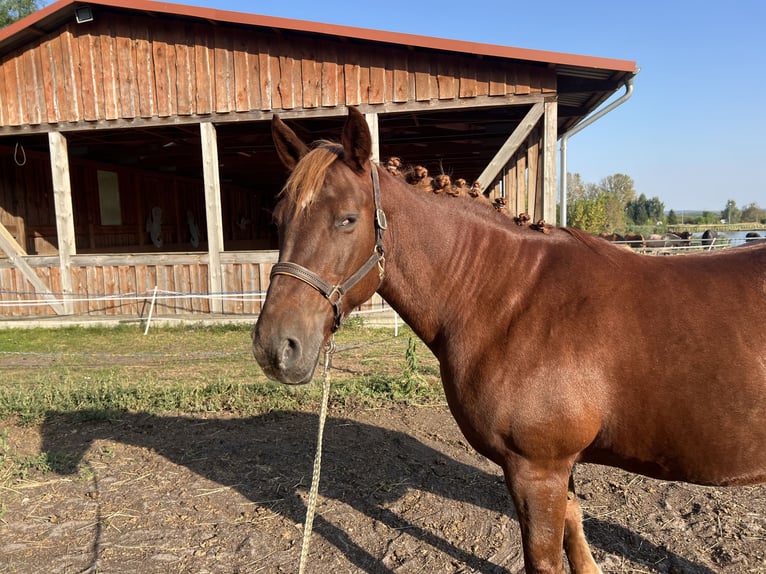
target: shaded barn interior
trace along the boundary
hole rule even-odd
[[[506,197],[513,212],[528,211],[536,218],[555,219],[555,140],[615,93],[636,71],[632,62],[500,47],[142,1],[100,0],[87,5],[91,20],[81,18],[83,3],[61,0],[0,32],[0,300],[20,302],[0,307],[0,316],[103,312],[88,299],[162,285],[172,291],[198,293],[263,292],[275,256],[276,236],[270,214],[274,197],[287,176],[274,151],[269,128],[272,115],[277,112],[307,141],[337,136],[349,105],[365,112],[376,142],[376,160],[398,155],[406,163],[482,183],[486,195]],[[257,312],[259,303],[230,305],[210,298],[197,309],[183,308],[178,311]],[[139,305],[131,303],[113,313],[136,313]],[[24,305],[37,297],[49,303]]]

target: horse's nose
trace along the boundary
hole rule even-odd
[[[274,324],[264,323],[263,316],[255,326],[252,349],[254,356],[267,377],[288,384],[304,384],[310,381],[315,370],[323,340],[321,331],[317,331],[307,336],[281,322],[274,329]]]
[[[284,339],[279,347],[278,356],[278,365],[280,370],[284,371],[288,371],[300,360],[302,355],[300,342],[297,339],[290,337]]]

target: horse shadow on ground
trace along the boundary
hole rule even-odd
[[[317,415],[298,412],[277,412],[245,418],[205,419],[177,416],[163,417],[137,412],[50,412],[42,425],[42,452],[55,453],[50,459],[60,461],[53,469],[60,474],[74,474],[94,440],[106,440],[147,448],[203,477],[237,491],[255,504],[273,497],[275,487],[284,502],[271,509],[299,525],[304,520],[306,508],[298,489],[308,490],[316,441]],[[430,492],[445,499],[476,505],[493,513],[508,513],[517,521],[502,478],[456,460],[406,434],[344,418],[329,417],[325,433],[320,491],[323,498],[338,500],[391,529],[402,530],[471,569],[486,574],[508,574],[507,568],[476,556],[423,527],[413,524],[387,507],[413,489]],[[646,571],[666,572],[669,563],[676,567],[672,570],[698,574],[712,574],[712,570],[661,548],[626,527],[586,515],[586,534],[591,545],[644,564]],[[376,556],[318,513],[314,523],[314,533],[339,549],[361,572],[394,573]],[[498,490],[506,496],[506,505],[498,506]],[[659,555],[665,559],[663,570],[656,566]]]

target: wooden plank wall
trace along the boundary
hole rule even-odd
[[[379,104],[552,92],[556,89],[555,73],[549,69],[466,55],[408,50],[405,46],[383,46],[313,38],[307,35],[279,34],[271,30],[207,24],[121,13],[104,13],[90,24],[69,24],[35,42],[6,55],[0,61],[0,127],[13,126],[158,118],[280,110],[308,109],[346,105]]]
[[[203,318],[211,313],[208,289],[208,270],[205,254],[134,254],[127,258],[113,255],[74,256],[71,270],[74,289],[74,315],[81,316],[135,318],[146,317],[155,287],[159,293],[153,314],[164,317],[197,316]],[[215,295],[222,298],[223,315],[243,315],[260,313],[262,299],[267,289],[272,265],[277,262],[278,251],[260,252],[230,252],[222,254],[223,293]],[[32,287],[19,271],[7,261],[0,260],[0,318],[40,318],[57,316],[49,305],[41,304],[43,298],[36,296]],[[27,261],[56,296],[61,297],[61,282],[60,271],[55,257],[28,257]],[[362,305],[362,310],[382,309],[378,296]]]
[[[74,315],[145,317],[155,287],[159,290],[155,313],[166,316],[210,313],[210,300],[208,290],[208,267],[205,261],[206,255],[181,254],[177,255],[134,255],[128,258],[111,255],[99,256],[74,256],[71,270],[74,289]],[[222,264],[224,283],[222,298],[224,314],[254,314],[260,311],[260,296],[267,290],[270,270],[277,257],[275,252],[255,253],[227,253]],[[48,305],[40,304],[42,298],[35,295],[33,288],[17,269],[6,261],[0,263],[0,317],[43,317],[56,315]],[[61,276],[54,257],[31,257],[26,259],[55,295],[61,296]]]

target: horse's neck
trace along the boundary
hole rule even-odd
[[[487,295],[487,275],[495,264],[489,255],[498,241],[497,232],[493,233],[489,224],[483,226],[480,221],[485,211],[476,212],[468,202],[473,200],[448,197],[436,197],[402,184],[383,191],[383,205],[388,217],[389,225],[386,240],[386,278],[379,291],[382,296],[426,344],[431,346],[465,308],[475,305],[475,298],[483,293]],[[499,216],[486,206],[486,221]]]

